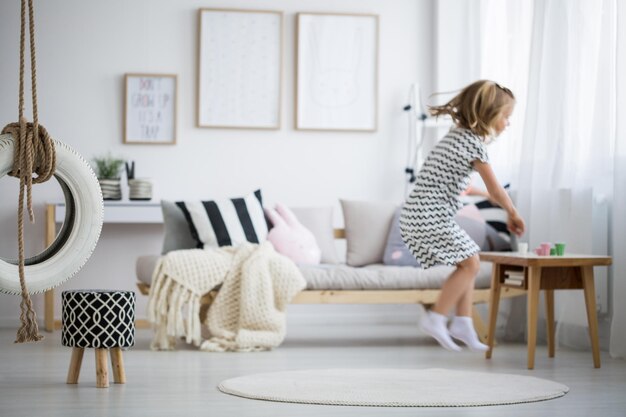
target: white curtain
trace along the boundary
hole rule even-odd
[[[437,44],[437,84],[439,88],[452,86],[441,80],[458,80],[464,77],[493,79],[511,88],[517,95],[517,106],[509,129],[488,150],[499,180],[512,183],[517,205],[527,222],[527,234],[522,237],[532,248],[545,241],[565,241],[568,252],[612,254],[615,266],[595,268],[597,289],[600,296],[601,342],[603,329],[608,332],[608,319],[612,319],[610,340],[612,356],[626,356],[626,258],[626,222],[623,217],[626,210],[626,124],[616,116],[626,114],[625,82],[625,5],[615,0],[507,0],[475,0],[462,7],[476,7],[479,13],[463,13],[464,18],[471,22],[461,26],[452,38]],[[556,291],[557,344],[583,348],[590,346],[582,291]],[[522,303],[513,303],[508,312],[507,336],[521,336],[526,325]],[[448,17],[458,15],[459,2],[446,1],[438,3],[438,35],[451,27]],[[457,68],[457,76],[441,56],[457,56],[467,50],[477,51],[479,59]],[[618,30],[618,12],[622,28]]]
[[[613,192],[613,165],[615,145],[616,104],[615,100],[616,76],[616,0],[603,0],[591,2],[584,0],[544,0],[535,2],[529,72],[527,111],[525,116],[519,175],[518,206],[528,225],[527,239],[531,248],[542,242],[565,241],[569,253],[606,253],[609,236],[608,219],[602,212]],[[582,291],[561,291],[556,293],[557,342],[578,347],[588,346],[587,328]],[[606,286],[606,272],[596,268],[596,274],[603,279],[601,286]]]
[[[612,236],[613,276],[611,292],[613,297],[613,305],[610,344],[610,354],[614,357],[626,358],[626,305],[624,301],[626,297],[626,165],[626,121],[623,116],[626,112],[626,3],[619,1],[617,7],[617,25],[618,29],[617,44],[617,74],[621,77],[617,79],[617,114],[622,115],[617,121],[615,159],[614,189],[612,212]]]

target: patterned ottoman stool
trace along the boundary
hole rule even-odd
[[[109,386],[108,373],[107,352],[110,348],[110,353],[115,383],[126,383],[122,354],[122,348],[127,348],[134,345],[135,293],[131,291],[101,290],[69,290],[62,292],[62,345],[73,348],[67,379],[67,384],[76,384],[78,381],[84,348],[94,348],[96,359],[96,385],[100,388],[105,388]]]

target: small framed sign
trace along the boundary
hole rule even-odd
[[[168,74],[125,74],[125,101],[124,124],[124,143],[131,144],[175,144],[177,128],[177,76]]]

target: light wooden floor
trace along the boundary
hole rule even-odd
[[[114,416],[186,417],[257,416],[482,416],[626,416],[626,361],[610,359],[606,352],[602,352],[602,369],[593,369],[591,352],[558,350],[555,359],[548,359],[545,346],[538,346],[535,371],[526,370],[526,350],[524,345],[500,345],[495,349],[493,360],[485,360],[482,355],[465,351],[459,354],[449,353],[419,335],[415,327],[406,325],[349,326],[345,325],[330,325],[322,327],[292,326],[284,344],[274,351],[259,353],[204,353],[181,345],[176,352],[153,352],[149,350],[150,330],[138,330],[136,347],[125,353],[127,384],[95,389],[95,367],[93,350],[86,350],[78,385],[65,385],[71,349],[60,346],[60,332],[49,335],[39,344],[13,345],[15,329],[0,329],[0,416],[62,416],[67,417]],[[571,391],[560,399],[520,405],[466,408],[386,408],[344,407],[288,404],[249,400],[222,394],[215,387],[221,380],[246,374],[284,370],[337,367],[374,368],[444,368],[527,375],[550,379],[568,385]]]

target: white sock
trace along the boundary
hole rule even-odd
[[[449,330],[450,336],[463,342],[473,351],[486,352],[489,348],[486,344],[481,343],[473,326],[472,318],[465,316],[455,316],[452,321]]]
[[[434,338],[444,348],[451,351],[460,351],[461,347],[456,344],[451,338],[446,326],[447,322],[447,317],[441,314],[430,311],[421,318],[420,326],[423,331]]]

